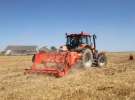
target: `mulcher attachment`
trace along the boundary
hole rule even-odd
[[[44,52],[40,52],[36,54],[33,59],[33,64],[31,68],[32,69],[24,69],[26,70],[25,73],[38,73],[51,74],[57,77],[61,77],[67,74],[72,67],[74,67],[74,66],[81,57],[79,56],[81,55],[76,52],[54,52],[50,53]]]

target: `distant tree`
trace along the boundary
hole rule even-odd
[[[0,54],[1,55],[3,56],[5,53],[5,51],[1,51]]]
[[[50,50],[51,48],[51,51],[57,51],[57,48],[55,46],[51,46]]]

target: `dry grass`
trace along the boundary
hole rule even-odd
[[[31,64],[31,56],[16,57],[10,56],[9,57],[5,56],[0,56],[0,100],[135,100],[135,61],[127,61],[129,53],[108,53],[108,64],[106,67],[102,68],[91,68],[87,70],[81,69],[75,69],[71,71],[68,75],[62,78],[57,78],[45,75],[24,75],[24,69],[29,67]]]

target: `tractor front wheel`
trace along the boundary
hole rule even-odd
[[[98,60],[98,66],[101,67],[106,66],[107,62],[107,57],[103,54],[101,55],[99,55]]]

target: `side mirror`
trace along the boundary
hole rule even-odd
[[[96,39],[97,39],[97,37],[94,33],[93,38]]]

